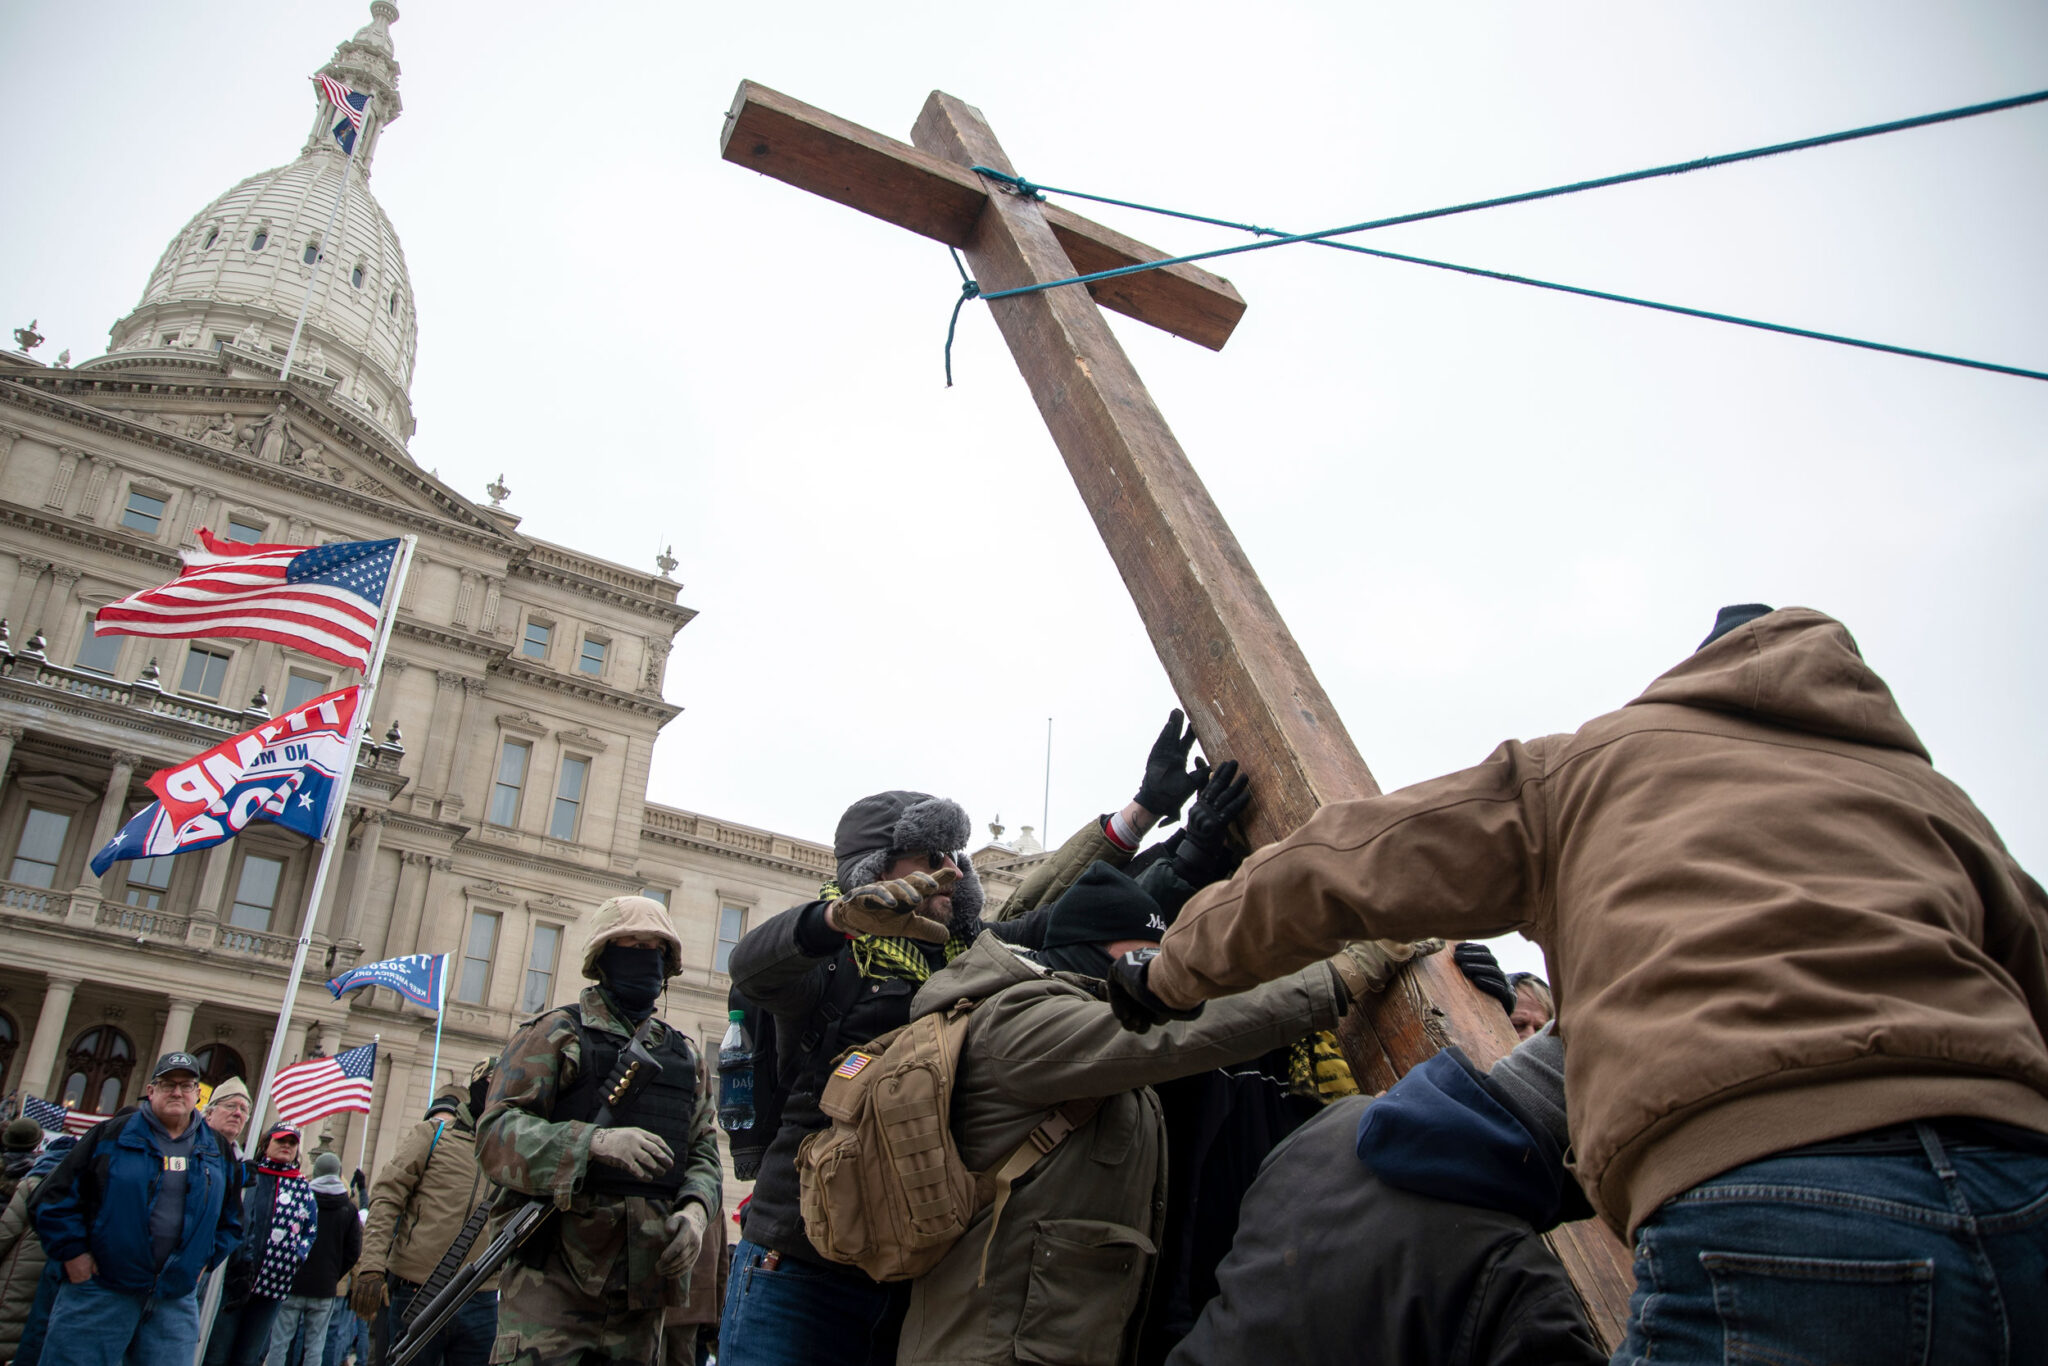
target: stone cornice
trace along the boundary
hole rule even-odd
[[[681,712],[683,708],[649,696],[624,692],[587,681],[587,676],[559,674],[526,666],[519,655],[507,654],[491,664],[489,671],[508,680],[530,684],[546,690],[613,707],[656,719],[659,725],[665,725]]]
[[[353,425],[342,425],[334,413],[307,403],[300,393],[219,378],[198,384],[85,370],[15,372],[0,377],[0,402],[172,452],[180,458],[243,474],[301,496],[312,493],[377,519],[518,556],[531,544],[526,538],[504,528],[419,471],[407,458],[392,456]],[[406,503],[379,499],[362,492],[180,437],[157,428],[125,420],[113,412],[69,396],[83,391],[110,399],[146,396],[273,409],[282,398],[292,417],[334,439],[338,445],[371,465],[377,475],[429,499],[445,511],[449,520],[437,519]],[[223,368],[209,354],[191,367],[221,377]]]
[[[669,598],[658,597],[656,585],[664,581],[577,556],[558,547],[528,543],[525,553],[508,567],[509,576],[530,578],[620,605],[673,623],[671,634],[693,619],[697,611],[677,604],[672,598],[680,586],[668,583]]]

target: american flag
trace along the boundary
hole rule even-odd
[[[170,583],[138,592],[98,610],[94,634],[126,634],[169,638],[233,637],[271,641],[288,645],[344,667],[366,670],[383,600],[400,543],[398,539],[338,543],[317,547],[268,544],[253,545],[221,539],[202,527],[198,533],[203,549],[184,552],[185,569]]]
[[[315,75],[314,79],[324,95],[343,115],[343,122],[336,125],[333,131],[336,140],[348,154],[352,154],[354,143],[363,126],[370,97],[364,93],[355,91],[324,75]]]
[[[64,1106],[32,1096],[23,1096],[21,1116],[35,1121],[45,1132],[54,1133],[65,1132],[65,1122],[68,1116]]]
[[[62,1132],[75,1136],[81,1135],[96,1125],[110,1118],[112,1116],[73,1109],[65,1112],[62,1121]]]
[[[373,1090],[377,1045],[373,1042],[328,1058],[316,1058],[284,1069],[276,1075],[271,1096],[280,1119],[301,1128],[334,1113],[346,1111],[368,1113]]]

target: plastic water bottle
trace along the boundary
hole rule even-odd
[[[748,1129],[754,1124],[754,1045],[745,1028],[744,1011],[730,1010],[729,1026],[721,1042],[719,1057],[719,1097],[718,1122],[727,1132]]]

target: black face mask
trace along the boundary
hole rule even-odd
[[[1031,956],[1050,969],[1100,979],[1108,978],[1113,961],[1108,953],[1094,944],[1069,944],[1035,951]]]
[[[605,989],[626,1014],[637,1022],[650,1014],[666,980],[665,950],[655,948],[631,948],[612,943],[604,946],[597,957],[596,966]]]
[[[491,1080],[488,1074],[471,1082],[469,1088],[469,1102],[472,1120],[480,1119],[484,1111]]]

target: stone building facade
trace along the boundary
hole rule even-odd
[[[102,1114],[138,1097],[151,1059],[175,1047],[194,1050],[215,1079],[261,1074],[320,846],[262,824],[214,849],[89,872],[88,860],[150,796],[144,778],[354,675],[280,645],[235,639],[169,640],[93,634],[97,607],[174,575],[200,527],[237,540],[298,544],[411,535],[419,540],[366,740],[282,1061],[381,1041],[373,1111],[328,1121],[323,1137],[372,1172],[440,1086],[465,1079],[529,1015],[575,997],[587,918],[605,896],[643,891],[668,902],[689,951],[665,1016],[714,1048],[724,1025],[729,947],[757,919],[812,896],[832,869],[828,846],[646,801],[656,737],[679,710],[662,692],[671,643],[692,617],[672,581],[523,534],[499,486],[480,504],[420,468],[407,453],[417,321],[402,249],[368,182],[382,133],[401,111],[387,0],[376,0],[371,22],[340,48],[323,73],[374,97],[333,241],[322,240],[344,178],[335,107],[318,100],[311,136],[295,161],[238,183],[179,230],[104,355],[68,369],[0,353],[0,821],[0,1090],[63,1099]],[[433,1016],[380,989],[334,1000],[320,983],[354,963],[418,952],[449,952],[453,977],[435,1076]],[[1014,851],[994,846],[984,856],[993,900],[1016,884]],[[287,381],[279,377],[309,279],[313,300]]]

